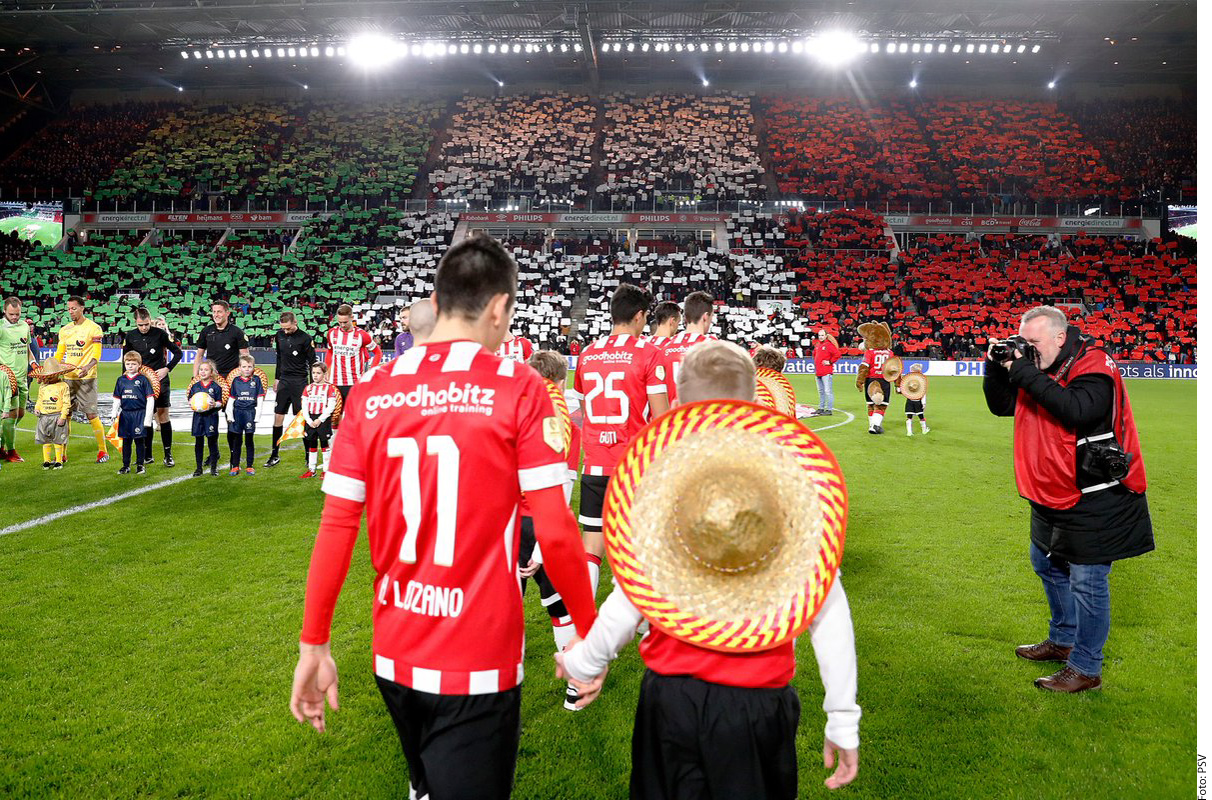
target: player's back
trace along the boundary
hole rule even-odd
[[[643,339],[626,334],[615,334],[596,340],[585,348],[579,358],[574,381],[574,389],[582,395],[583,423],[584,473],[597,476],[610,475],[628,442],[643,426],[648,418],[648,395],[666,393],[664,368],[661,364],[660,350]]]
[[[669,399],[671,403],[676,399],[676,384],[682,362],[689,349],[701,342],[714,339],[717,337],[691,331],[683,331],[667,339],[662,349],[662,363],[665,369],[665,382]]]
[[[372,561],[377,573],[374,602],[376,674],[398,683],[442,695],[505,691],[521,681],[523,622],[516,568],[518,533],[515,529],[521,490],[558,486],[564,479],[563,437],[541,378],[529,366],[498,358],[473,341],[456,341],[416,346],[371,372],[351,391],[324,488],[327,493],[365,502]],[[550,427],[552,442],[543,442]]]

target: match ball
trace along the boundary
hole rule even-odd
[[[214,400],[208,393],[200,392],[192,395],[190,399],[190,405],[194,412],[203,413],[211,410],[214,406]]]

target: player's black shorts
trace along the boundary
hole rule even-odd
[[[289,413],[293,415],[298,413],[301,409],[301,396],[306,384],[306,380],[291,378],[280,378],[278,382],[278,388],[276,395],[274,413],[281,415]]]
[[[395,725],[409,769],[410,782],[418,798],[427,794],[433,798],[475,798],[507,800],[511,794],[521,730],[520,713],[520,686],[504,692],[479,695],[440,695],[419,691],[376,676],[376,681]]]
[[[917,416],[924,415],[924,402],[921,400],[914,400],[906,399],[905,406],[905,412],[906,416]]]
[[[352,384],[348,386],[336,385],[342,399],[342,405],[344,406],[348,399],[348,396],[352,388]]]
[[[586,532],[602,532],[602,517],[605,493],[609,482],[609,476],[599,476],[583,474],[581,480],[579,520]]]
[[[889,401],[891,390],[889,381],[879,378],[868,378],[865,387],[865,395],[867,404],[872,404],[871,392],[873,385],[877,385],[884,398],[881,404],[886,405]]]
[[[643,677],[633,731],[630,794],[631,799],[714,798],[775,798],[793,800],[797,795],[797,774],[795,740],[801,705],[794,688],[744,688],[711,683],[685,676],[663,676],[648,669]]]
[[[160,381],[160,393],[155,399],[153,405],[155,409],[170,408],[171,384],[171,375],[166,375],[164,379]]]
[[[332,435],[332,431],[331,418],[325,420],[314,428],[305,425],[303,439],[305,449],[315,449],[318,447],[327,447]]]
[[[518,561],[518,565],[522,567],[526,566],[532,558],[536,543],[534,528],[533,518],[529,516],[521,516],[520,533],[520,540]]]

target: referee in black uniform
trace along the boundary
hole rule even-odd
[[[160,392],[154,403],[155,417],[159,424],[164,452],[164,467],[175,466],[171,451],[172,443],[172,430],[169,412],[171,388],[169,373],[182,360],[183,352],[164,329],[153,327],[149,310],[141,306],[135,310],[136,329],[128,331],[124,336],[121,347],[122,354],[134,351],[141,356],[143,365],[155,371],[160,384]],[[148,426],[146,432],[146,452],[148,456],[145,463],[150,464],[155,462],[151,456],[153,433],[152,427]]]
[[[215,300],[211,305],[211,315],[214,322],[206,326],[201,332],[195,344],[196,351],[192,377],[197,378],[199,364],[208,357],[215,363],[219,375],[225,378],[230,372],[238,367],[240,355],[249,355],[249,343],[242,329],[230,322],[231,309],[229,304],[222,300]],[[239,434],[233,434],[229,429],[228,434],[229,446],[234,447],[233,439]]]
[[[292,417],[301,410],[301,395],[310,378],[310,367],[315,361],[315,349],[311,335],[298,328],[295,313],[286,310],[280,317],[280,331],[276,333],[274,341],[277,363],[274,387],[276,395],[272,453],[264,466],[273,467],[280,463],[278,441],[283,432],[283,422],[288,410]]]

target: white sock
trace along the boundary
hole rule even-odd
[[[920,423],[923,434],[930,430],[924,418],[920,418]]]
[[[320,469],[326,472],[327,470],[327,463],[328,459],[327,454],[327,448],[321,448],[320,451],[321,458],[320,463]]]
[[[912,419],[907,419],[906,422],[907,431],[907,435],[911,436],[913,435],[912,430]]]
[[[575,626],[570,623],[559,625],[553,624],[552,628],[554,641],[558,652],[562,652],[568,645],[576,634]]]
[[[884,417],[884,412],[877,411],[873,413],[871,420],[872,427],[882,426],[882,422]]]
[[[600,573],[600,563],[588,558],[587,563],[589,571],[592,594],[596,597],[599,583]]]
[[[315,472],[316,468],[317,452],[314,448],[308,451],[307,461],[308,465],[308,471]]]

